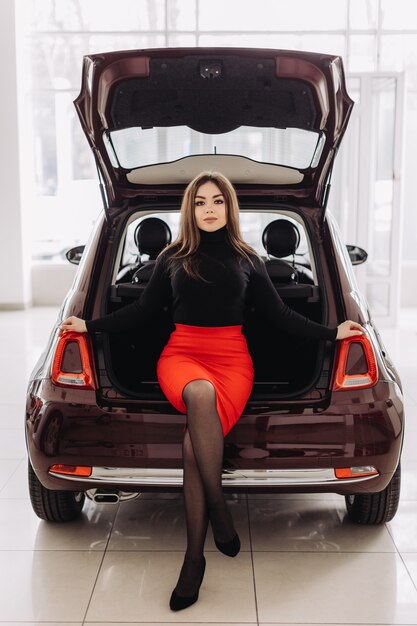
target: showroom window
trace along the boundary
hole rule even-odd
[[[406,97],[408,120],[417,112],[417,8],[414,0],[325,0],[288,2],[284,0],[257,0],[258,11],[241,11],[241,0],[117,0],[28,0],[24,3],[16,2],[21,49],[21,94],[26,118],[23,122],[34,171],[31,194],[31,208],[37,214],[33,224],[33,259],[40,262],[65,262],[64,251],[74,245],[85,243],[93,224],[102,209],[93,159],[77,118],[73,104],[80,87],[83,55],[110,50],[170,46],[242,46],[310,50],[342,55],[347,72],[406,71],[408,77]],[[405,234],[403,256],[408,259],[417,259],[417,216],[414,209],[413,172],[405,171],[404,202],[405,218],[410,226]],[[410,152],[417,140],[417,125],[411,123],[408,127],[405,150]],[[72,219],[64,223],[63,216],[69,214]]]

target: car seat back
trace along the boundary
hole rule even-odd
[[[147,283],[151,277],[157,257],[164,248],[171,243],[172,236],[171,231],[167,223],[159,218],[150,217],[142,220],[135,230],[134,239],[139,251],[140,255],[145,254],[149,255],[149,260],[141,263],[139,267],[134,272],[132,278],[132,282],[136,284]]]
[[[292,222],[282,219],[277,219],[267,225],[264,230],[262,236],[262,242],[268,256],[265,262],[266,268],[269,275],[273,283],[298,284],[298,274],[295,265],[295,254],[300,242],[300,234],[298,229]],[[281,257],[287,257],[293,255],[292,264]]]

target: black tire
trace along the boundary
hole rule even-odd
[[[51,522],[68,522],[74,520],[81,514],[85,499],[85,495],[83,492],[61,491],[50,490],[44,487],[38,479],[29,460],[28,467],[28,481],[31,504],[36,515],[43,520]]]
[[[353,521],[360,524],[375,525],[391,521],[397,512],[400,496],[401,468],[399,464],[390,482],[384,490],[378,493],[372,494],[368,494],[350,495],[345,497],[347,510],[349,518]]]

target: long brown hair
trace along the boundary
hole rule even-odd
[[[165,248],[163,252],[176,248],[175,252],[169,255],[169,264],[181,260],[182,265],[187,274],[196,279],[206,280],[200,274],[198,268],[198,261],[196,255],[201,239],[195,216],[195,199],[199,188],[208,181],[213,182],[220,190],[225,200],[226,210],[226,217],[227,237],[230,244],[241,256],[247,259],[253,266],[252,255],[260,258],[257,252],[242,239],[239,222],[239,205],[235,189],[229,180],[222,173],[205,171],[197,175],[188,185],[184,193],[181,206],[181,215],[179,233],[175,241]]]

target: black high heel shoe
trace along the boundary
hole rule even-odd
[[[174,611],[178,611],[187,608],[193,604],[198,600],[199,592],[205,573],[206,561],[203,556],[203,567],[197,591],[193,596],[181,596],[175,592],[175,588],[173,591],[170,600],[170,609]]]
[[[224,554],[231,557],[235,557],[239,553],[241,545],[239,537],[236,532],[235,535],[230,541],[221,543],[215,540],[216,547]]]

